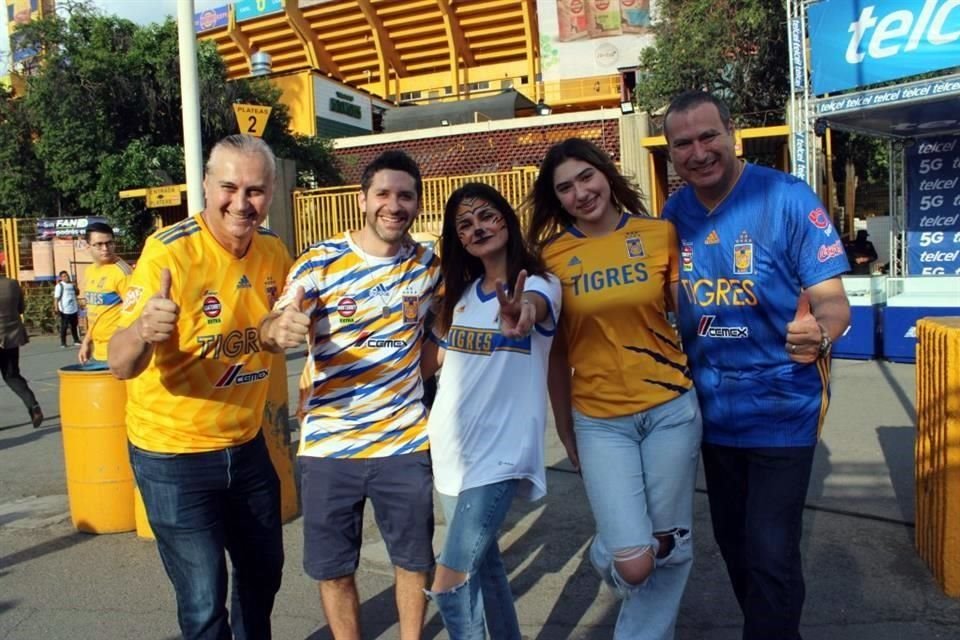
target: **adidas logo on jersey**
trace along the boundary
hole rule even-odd
[[[567,264],[567,266],[577,266],[582,264],[580,259],[576,256],[573,256]]]
[[[249,280],[244,273],[239,281],[236,288],[239,289],[247,288],[251,288],[252,286]]]
[[[717,244],[720,242],[719,237],[715,230],[711,230],[711,231],[706,238],[704,244],[709,245]]]

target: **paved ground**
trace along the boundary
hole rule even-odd
[[[836,361],[834,367],[834,399],[816,461],[805,520],[804,553],[809,586],[803,636],[809,640],[960,639],[960,601],[945,597],[913,549],[914,366],[874,362]],[[0,386],[0,640],[168,639],[177,637],[173,598],[152,543],[128,534],[94,536],[73,532],[68,515],[58,404],[57,368],[74,361],[75,350],[60,351],[55,340],[39,337],[22,351],[22,367],[49,417],[41,430],[32,429],[16,396]],[[617,604],[584,561],[583,553],[592,534],[592,522],[578,476],[569,472],[558,442],[550,435],[547,453],[549,496],[539,503],[516,505],[501,540],[525,636],[534,640],[610,638]],[[696,563],[680,615],[678,639],[734,640],[739,637],[739,614],[709,530],[709,521],[702,481],[696,499]],[[284,581],[274,614],[276,639],[329,639],[314,585],[303,573],[300,519],[285,525],[287,559]],[[366,527],[367,542],[359,578],[366,638],[396,638],[390,568],[374,527]],[[434,609],[430,609],[425,638],[446,638]],[[288,373],[294,385],[302,360],[290,359]]]

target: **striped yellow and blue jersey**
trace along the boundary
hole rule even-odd
[[[260,348],[258,326],[276,299],[292,260],[280,239],[267,229],[258,229],[244,258],[238,258],[217,243],[202,216],[194,216],[150,236],[135,270],[122,307],[120,328],[128,326],[140,315],[147,300],[158,291],[162,269],[169,269],[172,277],[171,299],[180,306],[176,330],[170,340],[156,345],[151,361],[143,372],[128,383],[127,421],[128,437],[135,446],[150,451],[168,453],[214,451],[244,443],[256,435],[262,423],[270,375],[285,375],[285,371],[271,371],[272,354]]]
[[[678,336],[666,316],[670,285],[678,280],[678,245],[673,225],[662,220],[624,214],[616,230],[602,237],[588,237],[575,227],[566,228],[544,248],[543,257],[549,271],[561,279],[563,294],[560,328],[567,344],[569,362],[574,370],[572,381],[572,403],[576,410],[591,417],[606,418],[633,414],[661,404],[683,393],[692,386],[686,357],[680,348]]]
[[[348,235],[316,244],[299,257],[290,272],[277,310],[287,306],[300,286],[305,290],[304,312],[311,316],[308,360],[300,380],[301,456],[344,458],[376,458],[427,450],[426,418],[419,367],[424,318],[437,289],[440,276],[439,260],[431,250],[411,241],[394,257],[382,258],[364,254]]]
[[[107,361],[107,345],[117,327],[122,303],[132,271],[130,265],[119,259],[114,263],[102,265],[91,265],[86,268],[84,276],[85,280],[83,292],[86,303],[87,320],[93,347],[93,359]]]

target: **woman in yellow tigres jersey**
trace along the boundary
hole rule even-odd
[[[528,203],[532,211],[530,242],[562,284],[562,309],[557,337],[550,355],[549,391],[558,433],[574,466],[580,468],[598,532],[590,548],[590,558],[602,577],[623,598],[614,637],[635,640],[666,640],[673,637],[678,608],[692,564],[692,516],[694,487],[701,432],[701,418],[686,359],[666,312],[676,306],[679,264],[677,235],[671,223],[649,217],[637,191],[617,170],[610,158],[592,143],[574,137],[552,147],[546,155]]]

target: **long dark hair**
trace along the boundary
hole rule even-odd
[[[552,146],[545,156],[532,189],[523,206],[531,211],[531,222],[527,234],[528,244],[539,256],[544,245],[560,231],[574,224],[575,218],[564,209],[556,195],[553,181],[556,168],[567,159],[577,159],[590,164],[605,176],[610,186],[612,203],[618,208],[624,209],[635,215],[650,215],[641,200],[641,191],[619,172],[610,157],[592,142],[579,138],[570,138]]]
[[[492,205],[503,217],[508,235],[506,247],[507,275],[507,286],[512,288],[520,271],[526,270],[528,276],[538,275],[542,276],[547,273],[543,262],[529,250],[524,241],[518,216],[507,200],[494,187],[481,183],[471,182],[465,184],[451,194],[445,206],[440,252],[444,287],[444,293],[437,321],[439,332],[444,334],[451,325],[454,310],[467,287],[484,274],[483,261],[468,253],[459,239],[456,227],[456,216],[459,205],[466,198],[480,198]]]

